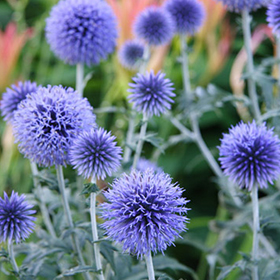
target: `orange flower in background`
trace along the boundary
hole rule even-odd
[[[7,26],[4,32],[0,30],[0,91],[3,91],[7,86],[11,84],[12,74],[18,60],[19,54],[27,40],[31,37],[32,31],[30,28],[20,33],[17,32],[17,25],[11,21]]]
[[[132,38],[133,37],[132,30],[133,23],[137,15],[147,7],[152,5],[156,5],[158,6],[162,4],[165,0],[108,0],[106,1],[110,4],[114,11],[116,15],[118,22],[119,28],[119,32],[118,47],[119,47],[127,40]]]

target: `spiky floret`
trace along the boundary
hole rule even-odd
[[[220,153],[220,161],[225,174],[232,180],[241,187],[245,187],[251,190],[254,185],[258,185],[261,188],[266,188],[268,183],[272,183],[280,175],[280,142],[278,136],[273,134],[273,129],[268,129],[264,123],[261,125],[257,125],[255,121],[247,124],[241,122],[237,125],[229,130],[229,134],[224,134],[221,140]]]
[[[129,175],[124,173],[120,178],[114,180],[112,184],[112,188],[104,194],[109,202],[101,204],[102,216],[105,221],[101,226],[106,229],[106,234],[115,241],[123,245],[123,250],[142,258],[145,255],[151,251],[156,253],[157,251],[164,252],[168,246],[173,245],[176,238],[179,237],[181,232],[186,230],[186,223],[188,219],[185,215],[189,209],[185,207],[187,200],[182,197],[183,190],[176,183],[172,183],[172,180],[169,175],[162,172],[156,174],[153,170],[149,169],[144,172],[134,171]]]
[[[174,34],[174,23],[171,16],[165,9],[157,7],[152,7],[147,8],[139,14],[135,21],[134,26],[134,32],[137,38],[143,39],[147,44],[156,46],[161,45],[167,44],[172,38]]]
[[[258,9],[264,6],[268,6],[266,5],[271,1],[269,0],[218,0],[221,2],[226,6],[227,10],[232,11],[237,13],[241,13],[242,11],[246,9],[247,10],[250,12]]]
[[[171,103],[175,102],[170,98],[176,96],[173,92],[173,84],[169,79],[165,78],[165,74],[160,71],[155,75],[152,69],[149,73],[147,71],[145,75],[138,73],[136,77],[133,78],[134,83],[129,84],[132,88],[127,91],[133,93],[127,97],[131,100],[129,102],[133,103],[133,108],[140,112],[145,113],[150,117],[154,115],[158,116],[163,113],[171,109]]]
[[[144,45],[140,42],[136,40],[127,40],[122,46],[119,51],[119,55],[118,55],[120,63],[126,68],[134,70],[135,69],[139,68],[142,57],[143,59],[144,51]]]
[[[280,1],[278,0],[273,0],[269,3],[267,11],[267,20],[269,24],[268,24],[273,30],[273,32],[279,36],[280,34]]]
[[[83,131],[96,126],[95,121],[95,116],[92,108],[87,100],[81,97],[71,88],[66,89],[61,86],[47,86],[49,87],[37,89],[37,92],[27,96],[27,98],[21,102],[18,109],[15,113],[13,120],[13,132],[20,151],[27,158],[42,166],[65,165],[69,163],[69,158],[68,151],[75,137]]]
[[[112,172],[116,171],[120,165],[122,149],[115,144],[118,144],[114,141],[116,138],[115,136],[111,136],[111,132],[107,132],[102,128],[97,129],[93,129],[87,132],[87,131],[82,132],[74,141],[72,146],[71,146],[69,155],[71,164],[78,170],[78,174],[88,178],[92,176],[97,178],[104,179],[107,175],[111,176]]]
[[[11,88],[7,88],[5,93],[4,91],[2,96],[2,100],[0,104],[1,112],[2,116],[4,116],[4,120],[7,121],[11,121],[14,115],[14,111],[17,110],[19,103],[26,98],[27,94],[38,91],[37,90],[37,86],[36,82],[27,81],[21,82],[23,81],[19,81],[17,85],[15,84],[11,85]]]
[[[161,172],[163,172],[163,170],[160,166],[159,168],[156,163],[149,160],[145,158],[141,157],[140,157],[137,163],[136,169],[139,171],[144,172],[145,172],[146,169],[151,169],[158,173]]]
[[[37,211],[30,209],[34,206],[29,204],[25,201],[25,195],[19,195],[13,191],[10,197],[4,192],[4,198],[0,198],[0,242],[4,242],[7,241],[12,242],[13,239],[17,244],[21,241],[26,239],[34,229],[36,217],[30,216]]]
[[[115,16],[111,8],[105,1],[79,0],[60,0],[52,9],[49,17],[46,21],[46,38],[53,52],[61,59],[65,62],[71,64],[84,63],[88,65],[97,64],[103,59],[106,59],[108,55],[114,51],[116,45],[117,31],[117,24]]]
[[[188,34],[192,35],[197,32],[202,25],[205,17],[205,10],[203,5],[201,2],[194,0],[168,0],[165,4],[165,8],[171,15],[175,24],[175,28],[177,33],[182,34]]]

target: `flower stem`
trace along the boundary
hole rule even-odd
[[[19,269],[16,262],[14,255],[13,245],[13,241],[8,241],[8,251],[11,264],[13,268],[13,269],[16,273],[17,274],[19,273]]]
[[[44,222],[48,231],[53,238],[56,238],[56,234],[50,218],[48,210],[46,205],[43,199],[43,193],[41,185],[37,177],[38,175],[38,169],[36,163],[30,161],[32,174],[33,174],[33,179],[34,185],[37,189],[36,195],[37,193],[40,202],[39,206],[43,217]]]
[[[258,280],[258,267],[256,263],[258,259],[259,236],[260,227],[259,216],[258,194],[258,186],[256,185],[254,185],[252,189],[252,199],[253,223],[253,240],[252,253],[252,257],[254,264],[253,263],[252,278],[254,280]]]
[[[146,114],[144,112],[143,117],[143,122],[141,126],[139,138],[137,145],[136,150],[134,157],[132,169],[136,169],[138,161],[141,155],[142,150],[144,142],[144,138],[146,133],[148,122],[148,118]]]
[[[254,118],[258,121],[260,119],[261,115],[258,102],[258,98],[256,90],[256,85],[254,80],[253,77],[254,72],[253,55],[251,47],[251,36],[250,23],[251,19],[248,10],[244,9],[242,12],[242,25],[243,29],[244,45],[246,50],[247,56],[247,70],[249,75],[248,80],[248,88],[250,99],[251,99]]]
[[[278,98],[280,98],[280,36],[278,35],[276,35],[276,54],[277,62],[278,82]]]
[[[180,35],[181,53],[182,65],[183,79],[184,91],[187,99],[190,99],[191,97],[192,92],[191,91],[191,87],[190,80],[188,62],[188,58],[186,37],[182,35]]]
[[[126,139],[126,144],[127,144],[124,150],[124,154],[123,159],[124,163],[130,162],[129,161],[131,156],[132,150],[131,151],[131,146],[133,142],[134,135],[135,119],[136,115],[134,111],[132,111],[131,114],[129,121],[127,134]]]
[[[84,83],[84,65],[82,63],[78,63],[76,66],[76,89],[80,96],[83,97]]]
[[[150,251],[146,256],[145,254],[146,266],[147,264],[148,279],[151,280],[155,280],[155,275],[153,265],[151,253]]]
[[[99,280],[104,280],[104,278],[101,261],[100,254],[100,246],[98,242],[97,244],[98,238],[98,234],[96,216],[96,193],[94,192],[93,191],[90,195],[90,208],[91,224],[93,240],[94,244],[93,243],[94,249],[95,261],[97,270],[101,271],[100,272],[100,274],[98,276]],[[92,183],[96,183],[95,177],[93,175],[91,182]]]
[[[62,166],[58,165],[56,169],[57,173],[58,182],[59,188],[62,198],[62,202],[68,225],[71,230],[74,230],[74,226],[71,214],[70,208],[67,197],[66,198],[65,185],[63,171]],[[75,253],[77,253],[79,262],[80,262],[80,265],[85,266],[85,264],[80,247],[78,239],[74,232],[72,232],[71,235],[72,243]],[[83,273],[85,279],[90,280],[91,280],[90,274],[88,272],[84,272],[86,273]]]

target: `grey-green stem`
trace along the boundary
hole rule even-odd
[[[83,97],[84,83],[84,65],[82,63],[78,63],[76,66],[76,89],[80,96]]]
[[[93,241],[95,261],[97,270],[101,271],[100,272],[98,275],[99,280],[105,280],[102,268],[102,266],[100,254],[100,246],[98,242],[98,234],[96,216],[96,193],[94,192],[93,191],[90,195],[90,208],[91,224]],[[96,184],[96,180],[94,176],[93,175],[91,182],[92,183]]]
[[[155,280],[155,276],[153,264],[151,253],[150,251],[149,254],[148,252],[146,256],[145,254],[146,266],[147,266],[148,278],[150,280]]]
[[[258,258],[259,238],[260,225],[259,218],[259,212],[258,193],[258,186],[254,185],[252,189],[252,201],[253,221],[253,239],[252,254],[252,258],[254,263],[252,271],[252,279],[254,280],[258,280],[258,267],[257,262]]]
[[[249,76],[248,79],[248,86],[249,96],[251,100],[252,104],[252,108],[254,117],[257,121],[260,119],[261,115],[258,102],[258,98],[256,88],[256,84],[253,78],[254,73],[254,69],[253,56],[251,44],[251,35],[250,24],[251,18],[249,14],[248,10],[244,9],[242,12],[242,24],[243,30],[244,44],[247,55],[247,71]]]
[[[8,250],[10,261],[14,271],[18,274],[19,273],[19,269],[16,262],[14,255],[13,245],[13,241],[8,241]]]
[[[56,238],[56,234],[52,223],[50,218],[48,210],[43,198],[43,193],[41,185],[38,179],[38,169],[36,163],[30,161],[32,174],[33,174],[33,179],[34,185],[37,189],[37,191],[36,193],[39,199],[39,205],[42,215],[44,222],[48,231],[53,238]]]
[[[188,51],[187,40],[186,36],[182,35],[180,35],[181,53],[183,78],[184,91],[187,99],[190,99],[192,96],[190,79],[188,63]]]
[[[140,131],[139,138],[137,144],[136,151],[134,157],[132,169],[136,169],[137,165],[138,162],[141,155],[142,150],[144,142],[144,140],[147,128],[148,122],[148,118],[146,114],[147,113],[143,113],[143,119]]]
[[[276,35],[276,53],[277,63],[278,81],[278,100],[280,97],[280,36],[278,35]]]
[[[71,214],[70,208],[66,194],[65,183],[64,181],[63,168],[61,165],[58,165],[56,169],[57,173],[58,184],[60,192],[62,198],[62,202],[64,210],[64,212],[66,216],[67,223],[70,229],[74,231],[74,226]],[[85,266],[85,263],[82,254],[79,244],[78,238],[74,232],[73,231],[71,235],[72,245],[74,249],[74,250],[78,257],[79,262],[81,266]],[[90,280],[91,280],[91,276],[88,272],[84,272],[86,273],[83,273],[85,279]]]

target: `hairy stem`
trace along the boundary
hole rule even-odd
[[[253,78],[254,68],[253,59],[253,55],[251,45],[251,36],[250,23],[251,19],[248,10],[244,9],[242,12],[242,25],[243,29],[244,45],[246,50],[247,56],[247,70],[249,75],[248,80],[248,86],[249,96],[251,100],[254,118],[258,121],[260,119],[261,115],[258,102],[258,98],[256,90],[256,84]]]
[[[100,272],[100,273],[98,276],[99,280],[105,280],[104,277],[100,255],[100,246],[98,242],[97,244],[98,238],[98,234],[96,216],[96,193],[94,192],[93,191],[90,195],[90,208],[91,224],[93,240],[94,244],[93,243],[94,248],[94,252],[96,267]],[[92,177],[91,183],[97,184],[96,183],[96,181],[94,177]]]
[[[58,182],[59,188],[62,198],[62,202],[68,225],[71,230],[74,230],[74,226],[71,214],[70,208],[66,194],[65,188],[65,184],[64,179],[63,170],[61,165],[60,165],[56,167]],[[85,264],[80,247],[78,238],[77,237],[74,232],[72,232],[71,237],[72,241],[72,245],[76,254],[77,254],[80,265],[85,266]],[[86,273],[83,273],[85,279],[90,280],[91,278],[89,272],[84,272]]]
[[[254,263],[252,271],[252,279],[254,280],[258,280],[258,266],[256,262],[257,262],[258,258],[259,236],[260,227],[259,216],[258,194],[258,186],[256,185],[254,185],[252,189],[252,201],[253,221],[253,239],[252,254],[252,258]]]
[[[129,121],[127,134],[126,139],[126,146],[124,150],[123,162],[125,163],[129,162],[131,155],[132,151],[131,148],[133,141],[134,135],[135,119],[136,115],[135,112],[132,111],[131,114]]]
[[[43,193],[41,185],[37,177],[38,175],[38,169],[36,163],[30,161],[33,178],[34,185],[37,189],[36,195],[37,193],[40,202],[39,204],[40,210],[42,214],[44,222],[48,231],[53,238],[56,238],[56,234],[52,223],[51,221],[47,207],[43,199]]]
[[[151,253],[150,251],[149,254],[148,252],[146,256],[145,254],[146,266],[147,266],[148,278],[150,280],[155,280],[155,275],[154,271],[152,258]]]
[[[83,97],[84,83],[84,65],[82,63],[78,63],[76,66],[76,89],[80,96]]]
[[[137,145],[136,150],[134,157],[132,169],[136,169],[137,165],[138,162],[141,155],[142,150],[144,142],[144,138],[146,133],[148,122],[148,118],[146,114],[144,112],[143,117],[143,122],[141,126],[140,133]]]
[[[8,241],[8,250],[11,266],[12,264],[13,269],[17,274],[19,273],[19,269],[16,262],[14,255],[13,245],[13,241]]]

